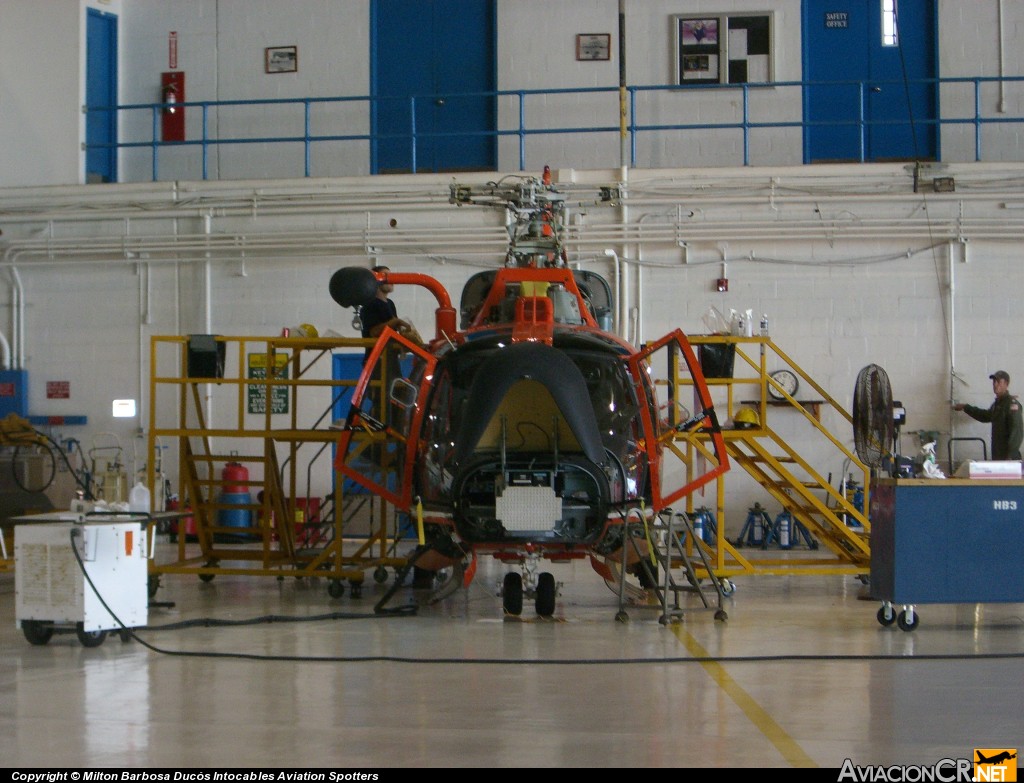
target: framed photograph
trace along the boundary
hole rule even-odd
[[[281,47],[269,47],[265,49],[265,73],[288,73],[297,71],[297,46],[285,46]]]
[[[610,34],[576,34],[576,61],[606,61],[610,59]]]

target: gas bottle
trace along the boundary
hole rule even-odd
[[[778,533],[778,541],[780,549],[791,549],[790,537],[791,519],[789,512],[782,511],[776,519],[776,525]]]
[[[249,488],[248,484],[249,476],[248,469],[240,463],[232,461],[227,463],[222,472],[223,492],[226,494],[234,494],[249,493]]]
[[[695,540],[702,541],[704,540],[704,516],[702,513],[698,513],[693,516],[692,524]]]
[[[151,497],[149,489],[139,480],[133,487],[129,494],[129,510],[132,512],[151,513]]]

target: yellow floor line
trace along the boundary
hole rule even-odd
[[[814,767],[818,766],[769,714],[740,686],[729,676],[722,665],[715,662],[701,662],[704,669],[718,685],[737,705],[750,720],[793,767]],[[671,627],[674,634],[695,658],[707,658],[711,656],[681,624],[673,624]]]

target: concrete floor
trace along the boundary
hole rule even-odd
[[[1024,744],[1024,604],[920,606],[921,625],[910,633],[876,622],[877,601],[864,600],[865,586],[851,576],[765,576],[736,578],[726,622],[716,621],[693,594],[683,596],[689,610],[681,622],[662,625],[656,608],[630,606],[628,622],[616,622],[617,597],[585,561],[550,566],[561,587],[555,618],[542,621],[529,605],[520,618],[506,619],[496,592],[506,567],[486,557],[469,589],[410,615],[373,615],[373,606],[387,587],[368,579],[361,598],[329,598],[326,581],[221,575],[207,584],[192,576],[166,575],[149,611],[149,627],[127,643],[112,633],[100,647],[84,648],[73,634],[57,634],[44,646],[30,646],[16,625],[13,574],[0,575],[0,757],[7,768],[205,767],[362,769],[392,767],[841,767],[847,758],[855,765],[933,765],[943,759],[972,758],[974,748],[1016,748]],[[402,587],[391,604],[413,606],[422,592]],[[202,617],[238,623],[159,629]],[[279,621],[244,623],[273,615]]]

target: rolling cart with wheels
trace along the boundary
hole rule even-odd
[[[145,522],[149,517],[112,514],[108,516],[81,516],[78,521],[20,524],[15,529],[15,558],[16,622],[31,645],[44,645],[57,633],[75,633],[83,647],[98,647],[110,631],[116,631],[124,643],[131,639],[130,629],[146,625],[149,595]]]
[[[1024,602],[1024,581],[1019,577],[1024,568],[1024,484],[1023,480],[983,479],[882,479],[874,486],[871,497],[871,597],[883,602],[875,617],[881,625],[912,631],[922,623],[917,608],[920,604]]]

